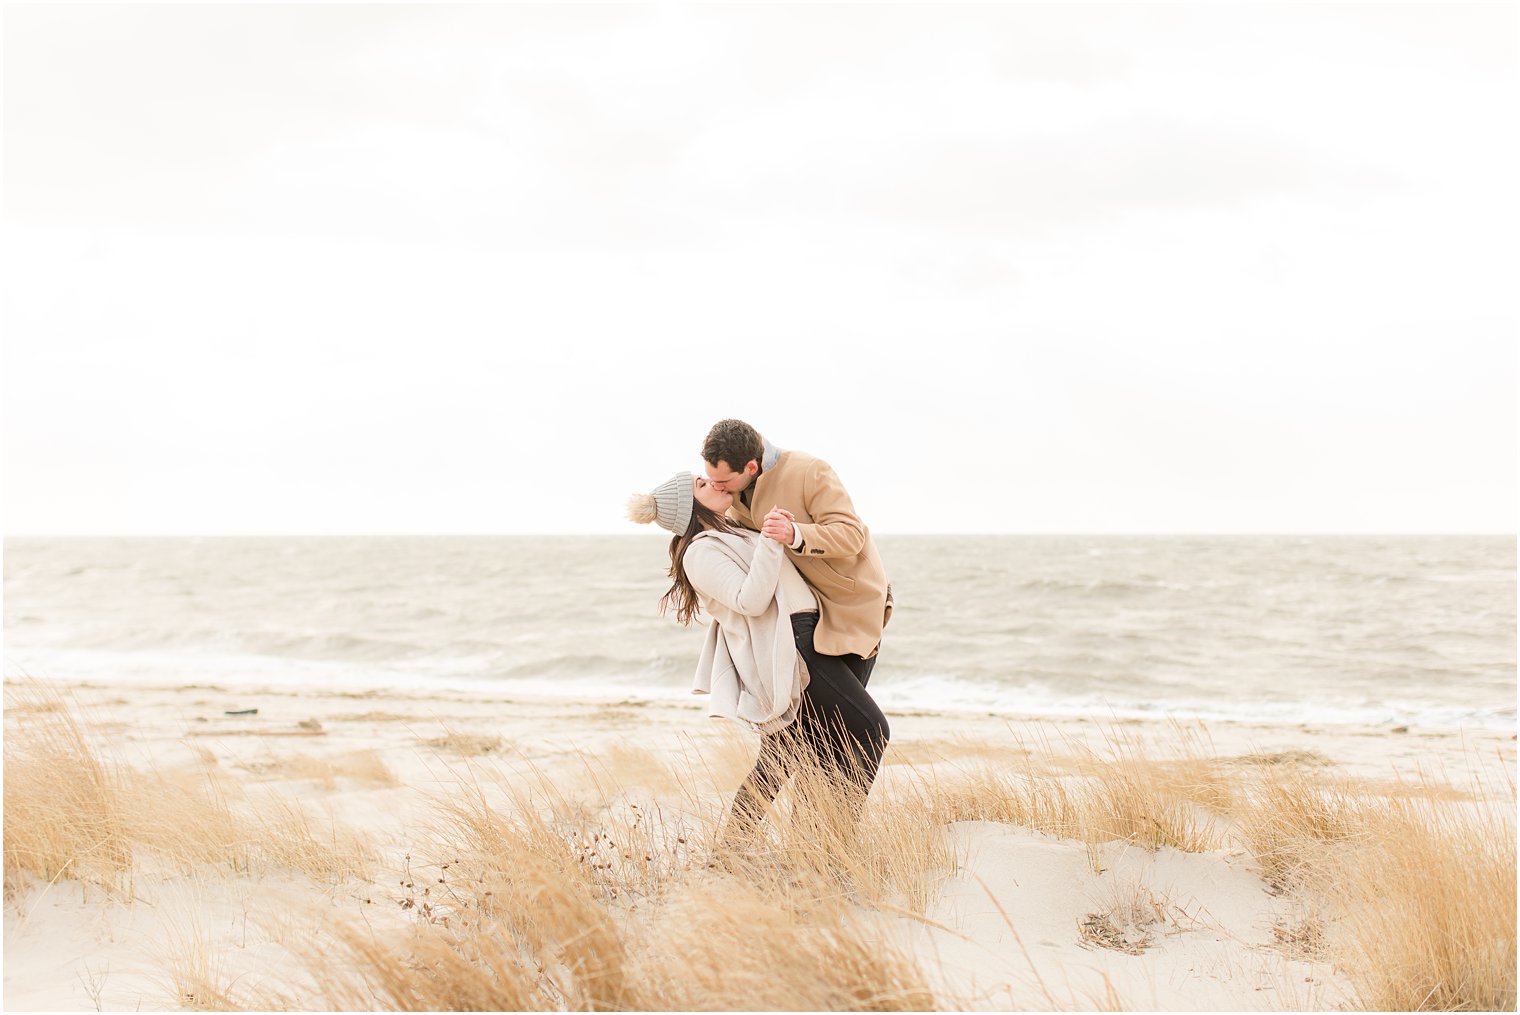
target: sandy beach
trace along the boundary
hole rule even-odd
[[[3,712],[3,1008],[7,1011],[1511,1011],[1517,1008],[1517,575],[1515,202],[1520,10],[1516,3],[297,3],[11,3],[4,9],[5,339],[0,545]],[[806,732],[842,725],[832,744],[771,740],[708,714],[711,699],[767,727],[796,706]]]
[[[1501,829],[1496,856],[1513,866],[1515,737],[1507,732],[1403,728],[1022,717],[922,712],[892,715],[893,735],[858,848],[896,859],[847,868],[821,891],[797,873],[795,838],[737,870],[715,862],[708,848],[727,800],[753,757],[754,739],[689,704],[520,699],[454,692],[414,693],[178,686],[6,684],[6,874],[4,1003],[8,1010],[336,1007],[344,1002],[331,970],[352,969],[355,952],[328,953],[339,927],[412,955],[427,934],[447,933],[456,951],[470,912],[489,913],[486,866],[520,873],[561,847],[486,847],[469,830],[534,808],[591,872],[568,880],[614,922],[626,966],[622,1007],[776,1007],[761,995],[745,1005],[698,975],[703,964],[721,966],[741,985],[743,964],[691,902],[756,890],[768,898],[719,905],[730,914],[765,904],[803,924],[827,910],[874,960],[895,962],[907,988],[874,1000],[883,1008],[1293,1010],[1376,1006],[1375,979],[1358,967],[1357,902],[1283,874],[1257,820],[1272,792],[1306,787],[1445,827]],[[61,725],[76,725],[121,813],[121,849],[110,863],[91,853],[57,869],[20,870],[17,805],[49,807],[45,744]],[[543,982],[534,1005],[573,1004],[577,966],[565,942],[502,919]],[[1185,811],[1149,814],[1137,826],[1095,825],[1087,789],[1106,786],[1113,814],[1119,785],[1155,804],[1170,792]],[[1491,946],[1492,978],[1514,1000],[1514,922],[1502,923]],[[696,980],[668,983],[653,972],[666,947],[681,948]],[[782,1007],[873,1007],[843,1002],[803,993]],[[1036,798],[1054,792],[1071,814],[1049,819]],[[241,823],[214,845],[208,814]],[[762,935],[756,908],[735,940]],[[368,980],[358,996],[392,1007]],[[460,882],[478,861],[473,896]],[[812,978],[846,976],[838,962]],[[558,897],[538,890],[529,911]]]

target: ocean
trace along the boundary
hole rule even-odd
[[[1516,541],[1510,536],[878,536],[897,602],[870,689],[889,717],[894,709],[1393,724],[1514,730],[1516,697]],[[4,541],[4,657],[6,678],[53,677],[96,682],[423,689],[440,687],[611,700],[686,697],[705,621],[683,629],[656,607],[668,584],[664,538],[632,536],[13,538]]]

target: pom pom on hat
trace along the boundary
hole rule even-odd
[[[640,524],[654,522],[676,535],[684,535],[691,521],[693,498],[693,474],[682,470],[648,494],[634,494],[627,502],[627,517]]]
[[[630,520],[640,524],[648,524],[656,520],[657,508],[657,503],[654,496],[648,493],[642,493],[629,496],[625,512]]]

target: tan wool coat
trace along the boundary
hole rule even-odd
[[[877,650],[889,615],[887,575],[876,545],[834,470],[823,460],[799,451],[779,450],[767,444],[766,459],[775,458],[753,483],[748,504],[736,496],[728,516],[748,528],[759,530],[767,513],[777,505],[793,513],[804,540],[799,550],[787,551],[795,566],[819,598],[820,617],[814,644],[819,654],[872,656]]]

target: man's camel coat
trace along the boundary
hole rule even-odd
[[[803,539],[800,549],[788,552],[796,567],[820,600],[820,619],[815,635],[815,650],[824,655],[856,654],[867,658],[876,652],[889,614],[887,577],[875,543],[834,470],[825,461],[799,451],[783,450],[753,483],[749,505],[736,495],[728,515],[749,529],[760,530],[767,513],[776,505],[792,512]]]

